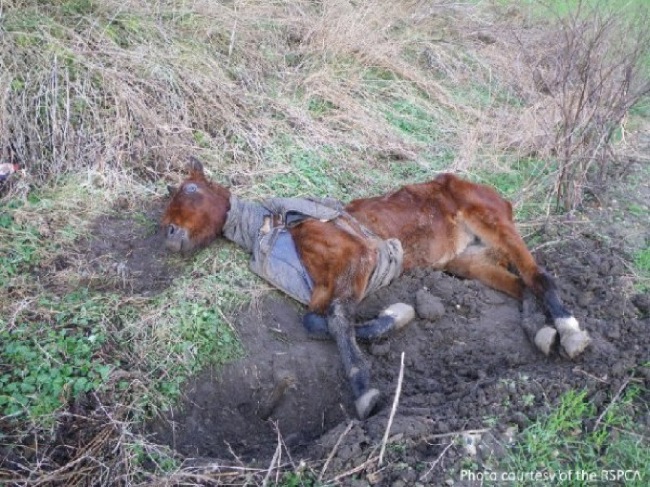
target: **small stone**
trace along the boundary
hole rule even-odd
[[[416,309],[419,316],[423,319],[431,321],[436,321],[445,314],[445,308],[441,300],[424,289],[420,289],[416,294]]]
[[[616,340],[620,338],[621,334],[619,325],[616,323],[609,323],[605,330],[605,334],[609,339]]]
[[[370,347],[370,353],[374,356],[380,357],[388,355],[390,351],[391,346],[389,341],[384,343],[373,343]]]
[[[631,301],[634,305],[642,314],[646,315],[650,313],[650,293],[641,293],[632,297]]]
[[[481,438],[481,434],[471,433],[463,433],[461,436],[463,443],[463,447],[466,453],[472,457],[476,456],[477,452],[477,446],[480,442]]]

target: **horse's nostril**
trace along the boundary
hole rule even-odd
[[[169,224],[167,228],[167,236],[170,237],[174,236],[177,230],[177,227],[173,224]]]

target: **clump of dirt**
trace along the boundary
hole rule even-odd
[[[373,384],[383,392],[384,401],[378,413],[364,422],[354,421],[354,407],[333,343],[307,340],[300,321],[301,311],[287,298],[273,296],[237,316],[235,324],[250,355],[220,371],[208,371],[195,379],[187,390],[184,406],[154,427],[159,438],[186,456],[216,458],[222,461],[243,460],[267,465],[278,444],[278,432],[293,456],[321,460],[334,451],[327,472],[341,472],[363,464],[383,436],[400,366],[401,352],[405,353],[405,370],[399,408],[391,429],[392,437],[411,447],[391,451],[391,461],[409,467],[381,470],[382,482],[419,480],[423,474],[413,469],[435,459],[449,441],[434,441],[455,432],[497,426],[493,435],[505,434],[510,424],[522,428],[542,413],[567,390],[587,388],[590,400],[599,407],[619,389],[631,369],[648,360],[650,347],[649,320],[635,305],[636,300],[625,280],[627,272],[622,255],[595,240],[584,237],[562,241],[540,253],[537,259],[557,276],[562,296],[594,340],[588,350],[573,362],[554,352],[547,358],[535,349],[524,332],[520,303],[478,283],[427,270],[411,272],[367,299],[359,309],[360,320],[372,317],[389,304],[402,301],[416,306],[420,314],[404,331],[364,347],[372,366]],[[454,448],[436,468],[440,473],[465,454]]]

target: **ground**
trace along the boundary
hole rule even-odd
[[[585,390],[589,401],[601,412],[621,388],[632,380],[647,385],[650,378],[648,294],[632,283],[628,245],[648,238],[647,214],[640,212],[619,219],[624,205],[647,203],[648,183],[636,183],[633,176],[622,183],[626,190],[593,202],[591,209],[538,225],[527,236],[537,260],[557,278],[562,297],[594,341],[586,352],[573,362],[554,350],[547,358],[532,346],[525,330],[539,326],[546,320],[532,299],[522,304],[478,283],[425,269],[410,272],[362,302],[358,319],[369,319],[394,302],[412,303],[418,313],[414,322],[397,334],[362,347],[372,366],[373,384],[382,391],[383,400],[376,414],[363,422],[355,420],[351,397],[333,342],[309,340],[301,326],[302,306],[274,291],[241,310],[231,319],[246,352],[244,357],[217,370],[206,370],[186,384],[183,402],[146,427],[154,440],[169,445],[196,469],[212,464],[267,467],[277,459],[278,444],[292,462],[316,462],[325,479],[337,478],[345,485],[402,485],[438,483],[442,479],[459,479],[460,468],[469,460],[476,466],[491,464],[529,423],[549,412],[567,390]],[[129,226],[121,219],[105,219],[96,227],[102,233],[87,246],[96,261],[129,248],[123,268],[132,270],[131,284],[124,292],[138,294],[159,291],[178,271],[178,260],[172,260],[163,252],[161,238],[148,234],[126,236]],[[401,353],[404,357],[404,380],[391,430],[386,466],[378,469],[374,461],[385,432],[399,374]],[[650,415],[638,417],[639,429],[650,430]],[[150,216],[159,214],[158,206]]]

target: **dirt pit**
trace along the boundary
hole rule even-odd
[[[303,309],[289,299],[276,294],[235,316],[235,324],[248,356],[218,371],[207,370],[187,385],[184,403],[152,427],[158,441],[169,444],[191,462],[218,461],[222,464],[242,462],[267,468],[280,440],[294,459],[321,460],[329,457],[328,474],[353,470],[376,453],[386,427],[400,367],[401,353],[405,355],[404,379],[397,412],[390,433],[394,446],[389,453],[392,466],[379,472],[378,485],[391,485],[392,481],[413,482],[439,478],[467,454],[462,448],[445,449],[457,431],[479,430],[494,439],[494,445],[507,441],[514,424],[520,431],[570,389],[587,389],[590,401],[601,411],[628,377],[631,369],[650,359],[650,328],[647,294],[634,294],[621,252],[586,237],[562,239],[544,247],[535,257],[557,277],[562,297],[592,338],[591,347],[574,362],[560,356],[556,350],[547,358],[532,346],[521,324],[545,320],[534,308],[522,315],[522,304],[478,283],[427,270],[411,272],[364,301],[359,310],[359,319],[368,319],[393,302],[412,303],[418,311],[415,321],[401,332],[362,347],[372,366],[373,385],[381,390],[383,399],[376,414],[363,422],[355,421],[353,402],[333,343],[308,340],[300,321]],[[650,369],[641,370],[647,387]]]

